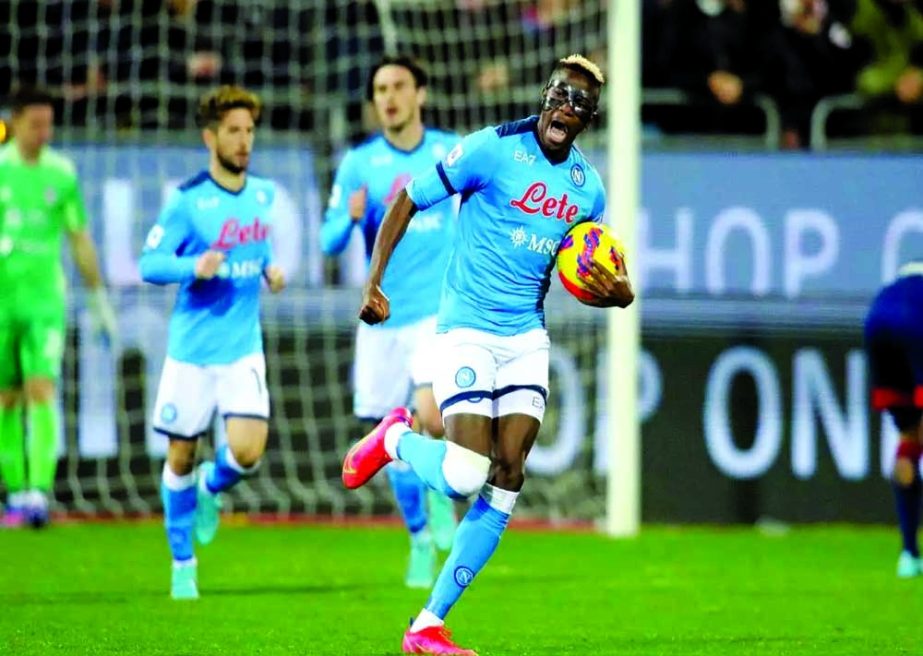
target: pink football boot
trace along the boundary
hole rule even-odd
[[[413,421],[411,413],[406,408],[400,407],[391,411],[374,429],[347,452],[342,468],[342,479],[346,488],[351,489],[359,488],[372,478],[375,474],[392,460],[385,449],[384,441],[387,430],[392,426],[398,423],[404,423],[409,429],[412,425]]]
[[[474,650],[461,648],[452,641],[450,631],[444,626],[431,626],[416,632],[406,631],[403,637],[402,650],[404,654],[427,654],[437,656],[478,656]]]

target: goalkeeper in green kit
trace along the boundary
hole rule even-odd
[[[56,407],[56,388],[64,347],[66,323],[66,282],[61,260],[61,237],[67,235],[73,260],[86,287],[89,306],[96,326],[112,343],[116,338],[116,319],[105,295],[94,246],[87,230],[87,217],[73,162],[46,146],[52,137],[53,117],[52,97],[41,89],[22,89],[14,93],[10,103],[13,140],[0,148],[0,474],[8,495],[2,526],[15,527],[27,522],[39,528],[48,522],[48,503],[55,476],[59,419]]]

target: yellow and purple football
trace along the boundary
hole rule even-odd
[[[593,300],[593,294],[586,289],[585,281],[590,275],[589,262],[595,261],[613,273],[622,274],[625,269],[625,247],[608,226],[592,222],[582,222],[567,233],[562,241],[557,254],[556,263],[560,280],[567,291],[577,298],[583,300]]]

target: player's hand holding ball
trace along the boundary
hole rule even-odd
[[[281,292],[285,287],[286,283],[282,269],[276,265],[268,265],[264,271],[265,277],[271,292],[275,294]]]
[[[585,289],[592,294],[592,298],[582,299],[585,304],[597,307],[627,307],[635,299],[628,276],[624,272],[614,274],[606,267],[592,259],[589,263],[589,275],[584,281]]]
[[[624,246],[607,226],[588,222],[579,224],[566,235],[558,251],[557,262],[559,277],[566,290],[585,304],[597,307],[627,307],[635,298],[627,272]]]
[[[204,280],[209,280],[215,277],[226,258],[225,252],[209,250],[204,253],[198,258],[195,268],[195,275],[197,279]]]
[[[388,319],[390,315],[390,303],[388,298],[384,293],[379,284],[370,280],[366,285],[363,291],[363,296],[362,305],[359,312],[359,318],[367,324],[374,325],[382,322]]]

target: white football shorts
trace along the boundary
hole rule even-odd
[[[550,340],[545,329],[536,329],[518,335],[501,336],[474,329],[460,328],[437,335],[436,346],[439,355],[433,382],[434,395],[444,418],[454,414],[475,414],[493,418],[514,414],[525,414],[542,421],[548,396]]]
[[[364,419],[380,419],[396,407],[412,404],[413,392],[419,387],[431,385],[434,359],[434,345],[436,334],[436,317],[432,316],[409,325],[393,328],[385,326],[369,326],[360,321],[356,336],[356,348],[353,371],[354,396],[353,405],[355,416]]]
[[[154,430],[172,437],[195,438],[205,432],[210,425],[216,409],[224,418],[240,417],[268,419],[270,408],[266,379],[265,357],[261,352],[246,356],[230,364],[214,365],[199,365],[177,361],[167,356],[163,367],[154,411],[153,424]]]

